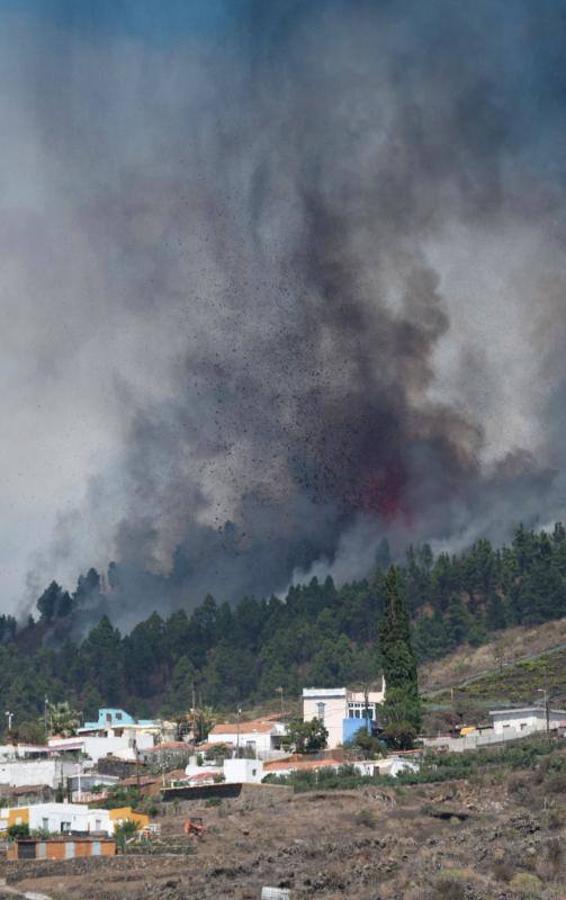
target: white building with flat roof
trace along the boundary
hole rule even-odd
[[[538,731],[545,731],[547,726],[547,718],[545,706],[531,706],[526,707],[491,710],[489,714],[493,722],[493,734],[505,734],[513,732],[529,734]],[[566,728],[566,710],[548,709],[548,723],[551,731],[562,727]]]
[[[208,734],[208,744],[229,744],[236,748],[249,751],[260,757],[269,758],[271,754],[280,750],[282,737],[286,734],[286,727],[283,723],[266,719],[245,722],[219,723]]]
[[[0,762],[0,785],[6,785],[13,788],[28,786],[45,786],[54,789],[65,785],[68,777],[76,772],[76,764],[70,761],[54,758],[45,758],[43,759],[19,759]]]
[[[378,705],[382,703],[385,697],[385,685],[383,679],[380,690],[362,691],[350,690],[345,687],[333,688],[303,688],[303,721],[311,721],[316,718],[321,720],[328,732],[327,747],[332,749],[351,739],[356,731],[364,726],[371,727],[371,722],[376,722]]]

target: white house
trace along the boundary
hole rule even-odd
[[[372,721],[376,721],[378,704],[382,703],[385,697],[385,686],[383,681],[381,689],[367,692],[349,690],[345,687],[335,688],[303,688],[303,721],[312,721],[315,717],[322,721],[328,732],[327,745],[329,749],[334,749],[353,737],[354,733],[365,724],[369,727]]]
[[[420,759],[416,758],[408,758],[404,756],[397,756],[396,754],[377,760],[371,760],[353,763],[354,767],[358,769],[361,774],[373,776],[378,775],[384,775],[392,777],[396,777],[400,774],[416,773],[420,770],[421,764]]]
[[[530,706],[532,707],[513,708],[494,710],[488,712],[493,722],[493,732],[497,735],[505,735],[512,732],[523,733],[527,734],[538,731],[545,731],[547,726],[546,710],[544,706]],[[548,714],[549,728],[553,730],[566,726],[566,710],[550,709]]]
[[[42,759],[22,759],[8,760],[0,763],[0,784],[16,787],[44,785],[54,789],[63,785],[68,777],[76,772],[76,764],[72,762],[55,758],[46,758]]]
[[[269,757],[271,753],[280,749],[281,745],[281,738],[286,734],[286,726],[282,723],[263,719],[246,722],[217,724],[208,735],[208,743],[216,744],[227,743],[236,748],[248,750],[259,756]]]
[[[84,804],[64,803],[42,803],[23,807],[0,809],[0,831],[4,831],[11,825],[28,824],[30,831],[40,830],[51,833],[100,833],[113,834],[116,826],[127,819],[131,819],[143,826],[149,822],[149,817],[142,814],[134,813],[129,807],[115,810],[91,809]]]
[[[114,729],[110,729],[104,734],[99,733],[95,734],[83,733],[74,737],[64,738],[50,738],[48,744],[50,749],[63,753],[81,753],[88,757],[95,763],[100,759],[107,756],[113,756],[123,760],[135,761],[141,752],[154,747],[155,737],[151,732],[141,730],[133,726],[126,726],[119,729],[119,734],[114,734]]]
[[[98,720],[84,723],[77,731],[76,736],[67,738],[53,737],[48,741],[49,749],[64,753],[68,752],[73,753],[79,752],[87,756],[95,763],[102,757],[112,756],[125,760],[135,761],[143,756],[144,751],[151,750],[159,740],[167,740],[175,732],[176,724],[158,720],[138,720],[122,709],[110,708],[101,708],[98,713]]]
[[[261,759],[234,759],[225,759],[223,765],[223,772],[226,783],[261,783],[264,773],[263,763]]]

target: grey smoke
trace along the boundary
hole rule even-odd
[[[3,571],[13,597],[31,565],[35,584],[117,560],[120,583],[108,597],[114,618],[127,625],[154,608],[191,607],[210,591],[221,601],[285,590],[291,579],[332,572],[339,580],[366,574],[383,534],[399,552],[411,541],[430,540],[437,547],[459,548],[482,534],[500,540],[518,520],[546,523],[564,512],[564,166],[556,144],[564,114],[552,61],[560,52],[560,5],[548,4],[546,21],[521,4],[478,3],[468,12],[441,1],[430,4],[312,3],[241,4],[242,29],[217,41],[213,33],[158,43],[121,34],[92,36],[48,27],[14,15],[3,33],[1,58],[11,86],[0,101],[5,129],[0,235],[3,364],[9,387],[2,399],[6,449]]]

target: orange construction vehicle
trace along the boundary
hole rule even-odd
[[[183,830],[186,835],[195,835],[200,837],[207,831],[207,827],[202,823],[202,819],[198,818],[188,818],[184,821]]]

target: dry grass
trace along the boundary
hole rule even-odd
[[[526,657],[537,654],[566,642],[566,618],[535,626],[519,626],[496,634],[493,640],[486,644],[476,648],[465,646],[445,658],[424,664],[419,671],[421,688],[425,691],[451,687],[463,680],[497,668],[503,662],[508,665]]]

